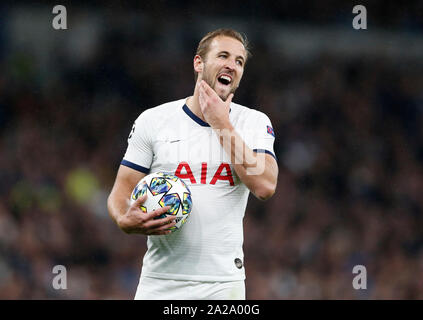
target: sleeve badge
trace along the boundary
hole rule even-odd
[[[273,128],[268,125],[267,126],[267,133],[274,137],[275,137],[275,134]]]

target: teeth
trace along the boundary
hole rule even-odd
[[[220,82],[226,85],[230,84],[232,79],[228,76],[227,75],[223,75],[219,77],[219,80],[224,82]]]

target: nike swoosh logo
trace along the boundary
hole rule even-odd
[[[173,143],[181,141],[180,138],[179,140],[175,140],[169,141],[169,143]]]

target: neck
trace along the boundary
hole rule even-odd
[[[193,95],[186,100],[186,104],[193,113],[202,120],[205,121],[205,119],[202,113],[199,102],[199,96],[198,87],[199,81],[197,81],[196,84]]]

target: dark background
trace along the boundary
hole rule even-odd
[[[423,196],[423,129],[423,1],[298,1],[159,1],[149,2],[135,1],[105,2],[66,1],[55,3],[12,2],[0,5],[0,299],[132,299],[135,293],[146,243],[145,236],[126,235],[109,219],[106,204],[134,120],[144,109],[191,95],[194,85],[192,62],[197,44],[204,34],[219,27],[231,27],[245,33],[251,42],[253,57],[247,64],[243,79],[234,101],[264,112],[271,118],[276,134],[275,150],[280,168],[277,192],[268,202],[260,202],[251,196],[244,220],[247,299],[423,299]],[[67,30],[54,30],[52,9],[57,3],[67,7]],[[367,30],[354,30],[352,9],[357,3],[367,7]],[[67,290],[55,290],[52,285],[54,265],[64,265],[67,269]],[[367,269],[367,290],[355,290],[352,285],[354,265],[364,265]]]

